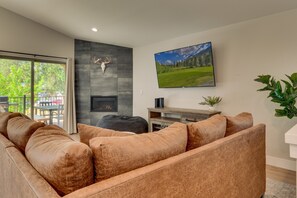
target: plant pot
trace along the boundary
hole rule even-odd
[[[209,111],[216,111],[216,110],[215,106],[209,106],[208,109],[209,107]]]

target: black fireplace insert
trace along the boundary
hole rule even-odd
[[[118,103],[117,96],[91,96],[91,112],[117,112],[118,110]]]

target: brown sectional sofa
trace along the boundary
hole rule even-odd
[[[237,117],[216,117],[197,123],[188,124],[186,128],[180,124],[175,124],[175,129],[188,130],[188,145],[182,145],[174,156],[161,160],[160,156],[169,156],[159,155],[152,158],[147,154],[144,155],[151,160],[157,157],[159,161],[154,161],[150,164],[97,182],[64,195],[59,192],[37,171],[29,161],[23,151],[9,139],[9,135],[13,129],[6,130],[7,125],[0,114],[0,197],[6,198],[57,197],[83,197],[105,197],[117,198],[128,197],[132,198],[145,197],[157,197],[214,198],[257,198],[262,196],[265,192],[265,124],[260,124],[252,126],[251,122],[246,122],[245,117],[249,117],[249,114],[241,114]],[[174,129],[168,128],[162,132],[154,132],[153,139],[149,133],[141,136],[127,135],[120,137],[115,137],[114,132],[110,137],[90,139],[90,145],[103,146],[100,151],[108,148],[113,144],[125,140],[131,141],[135,139],[141,141],[154,141],[159,135],[162,139],[159,143],[166,149],[167,140],[171,140],[177,133],[170,133]],[[40,136],[44,136],[42,130],[46,132],[47,128],[56,128],[48,126],[41,126],[36,132],[32,132],[32,127],[28,127],[31,135],[26,148],[27,153],[29,144],[32,148],[42,145],[33,144]],[[206,133],[208,126],[212,132],[212,135]],[[9,120],[18,115],[6,116]],[[137,156],[150,151],[146,151],[138,152]],[[188,151],[184,152],[179,150],[188,147]],[[119,151],[121,156],[125,155],[124,151]],[[219,133],[224,126],[224,133]],[[110,145],[104,148],[104,143]],[[54,142],[56,138],[50,137]],[[190,141],[194,144],[189,146]],[[135,144],[130,142],[129,146]],[[169,139],[165,140],[167,135]]]

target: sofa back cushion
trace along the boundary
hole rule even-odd
[[[239,131],[249,128],[253,126],[253,118],[251,113],[243,112],[234,117],[230,116],[226,116],[227,120],[227,127],[225,136],[228,136],[233,134]]]
[[[37,171],[53,186],[60,195],[64,195],[93,183],[93,174],[92,152],[88,146],[79,142],[72,140],[65,131],[57,126],[50,125],[37,129],[28,142],[26,148],[25,153],[28,160]]]
[[[8,138],[20,149],[24,152],[25,150],[26,145],[28,141],[31,136],[38,128],[46,126],[44,125],[46,124],[39,122],[37,122],[33,120],[22,117],[15,117],[9,120],[8,119],[7,130]]]
[[[195,149],[196,148],[214,141],[218,139],[222,138],[225,136],[226,128],[226,119],[224,116],[220,115],[215,115],[205,120],[193,123],[189,123],[187,124],[188,130],[188,137],[187,150]]]
[[[121,136],[127,136],[135,134],[131,132],[117,131],[109,129],[87,125],[78,123],[77,126],[80,137],[80,141],[85,144],[89,145],[89,140],[95,137],[104,137]]]
[[[179,123],[174,123],[168,127],[157,132],[129,136],[119,137],[98,137],[90,140],[90,146],[94,155],[94,162],[97,182],[147,165],[167,158],[185,152],[187,140],[187,129],[185,124]]]
[[[19,116],[21,116],[21,114],[19,113],[4,112],[0,112],[0,133],[1,133],[6,137],[8,137],[7,132],[7,124],[9,119]]]

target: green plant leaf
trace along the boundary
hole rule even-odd
[[[280,117],[285,116],[289,118],[290,119],[297,115],[297,109],[295,105],[296,104],[297,92],[297,73],[293,73],[291,76],[287,75],[286,75],[289,79],[291,81],[283,80],[278,81],[273,77],[269,75],[261,75],[256,78],[255,81],[265,84],[266,86],[260,89],[257,90],[260,91],[270,91],[267,98],[271,98],[271,102],[278,103],[284,109],[275,109],[275,116]]]
[[[275,109],[275,115],[276,117],[280,117],[287,116],[287,112],[285,110],[279,109]]]
[[[274,90],[274,88],[268,85],[263,88],[261,89],[256,90],[259,91],[270,91]]]
[[[206,105],[213,106],[219,103],[219,101],[220,103],[222,99],[221,97],[211,96],[206,96],[208,97],[203,97],[204,101],[199,103],[201,105]]]
[[[291,73],[291,76],[286,75],[290,80],[295,88],[297,85],[297,73],[293,73],[292,75]]]
[[[291,88],[292,87],[291,83],[285,80],[280,80],[283,82],[284,82],[287,88]]]
[[[260,82],[264,84],[269,84],[269,83],[271,76],[272,75],[259,75],[258,78],[254,79],[255,81]]]

